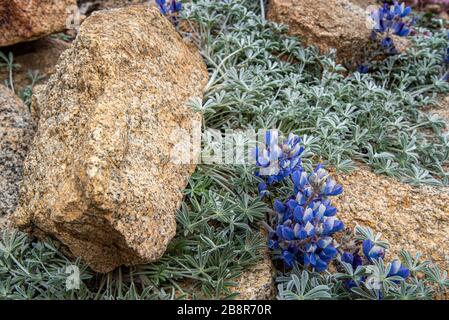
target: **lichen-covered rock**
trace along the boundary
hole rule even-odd
[[[378,232],[382,233],[384,239],[388,240],[391,246],[389,257],[393,258],[398,255],[401,249],[422,253],[424,257],[438,263],[441,268],[449,271],[449,188],[422,187],[418,188],[397,181],[388,177],[376,175],[367,169],[359,169],[351,174],[338,177],[338,182],[344,187],[344,193],[334,202],[338,210],[339,217],[347,226],[352,227],[357,224],[369,227]]]
[[[12,0],[0,0],[0,47],[11,45],[21,42],[34,40],[65,29],[72,9],[77,5],[76,0],[46,0],[34,1]]]
[[[65,245],[74,256],[80,256],[96,271],[107,272],[122,264],[130,265],[154,261],[162,255],[176,231],[175,213],[182,200],[182,192],[195,165],[177,165],[170,160],[175,143],[171,135],[182,128],[188,138],[192,132],[192,122],[200,124],[200,116],[187,105],[191,98],[200,97],[207,80],[207,70],[198,53],[190,51],[169,21],[151,6],[144,5],[97,12],[85,20],[72,47],[64,52],[39,101],[39,124],[34,144],[25,164],[24,181],[19,207],[13,217],[16,225],[39,236],[50,235]]]
[[[18,198],[19,185],[22,179],[23,163],[27,153],[34,134],[33,123],[28,108],[11,90],[0,84],[0,218],[5,222],[5,215],[11,214],[16,208],[18,202]]]
[[[372,29],[372,25],[370,25],[369,11],[347,0],[270,0],[268,10],[268,18],[276,22],[285,24],[289,26],[289,33],[298,36],[307,45],[314,45],[323,52],[327,52],[332,49],[337,49],[337,62],[343,64],[352,66],[364,61],[364,51],[370,44],[370,37]],[[400,40],[396,41],[399,51],[404,45]]]
[[[54,39],[50,37],[47,37],[33,42],[21,43],[8,48],[8,52],[12,52],[14,57],[14,63],[19,65],[18,69],[14,69],[14,75],[13,79],[16,92],[19,92],[32,83],[29,75],[29,71],[35,72],[37,71],[39,75],[39,83],[44,83],[54,71],[59,58],[63,51],[69,48],[70,44],[62,40]],[[9,71],[5,68],[0,68],[0,79],[2,83],[9,77]]]

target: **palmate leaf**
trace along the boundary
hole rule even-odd
[[[380,295],[379,290],[371,289],[369,288],[355,287],[351,289],[352,293],[356,295],[356,298],[354,299],[373,300],[380,300]]]
[[[441,271],[439,267],[435,265],[429,265],[424,271],[429,280],[436,284],[442,289],[449,287],[449,284],[448,273],[445,269],[445,271]]]
[[[422,295],[420,289],[419,291],[419,286],[412,283],[401,282],[399,285],[391,287],[388,293],[388,296],[384,298],[386,299],[403,300],[422,300],[431,299],[432,295]]]
[[[401,249],[400,253],[401,259],[404,265],[409,269],[411,273],[423,272],[429,266],[430,262],[428,261],[421,261],[422,254],[416,253],[414,258],[410,252]]]
[[[295,274],[291,274],[291,279],[286,285],[282,284],[278,284],[278,291],[279,299],[284,300],[308,300],[327,299],[331,299],[330,288],[325,285],[320,285],[311,287],[309,279],[309,273],[305,270],[300,274],[300,278]]]
[[[381,240],[381,233],[378,233],[374,234],[374,233],[370,228],[364,227],[357,225],[355,228],[355,239],[361,241],[366,240],[370,240],[377,245],[383,248],[388,249],[389,245],[387,241],[385,241]]]

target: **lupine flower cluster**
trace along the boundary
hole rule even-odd
[[[342,193],[342,187],[336,184],[325,169],[320,164],[310,175],[301,166],[300,156],[304,149],[299,145],[301,140],[297,135],[290,134],[287,139],[276,146],[273,142],[277,142],[270,133],[267,137],[270,146],[262,150],[256,150],[257,165],[260,170],[276,163],[280,165],[279,169],[267,178],[267,182],[271,185],[290,177],[294,186],[294,194],[285,201],[275,200],[273,206],[276,214],[269,229],[269,248],[278,252],[286,268],[290,268],[297,262],[318,272],[325,271],[331,261],[336,257],[337,253],[332,235],[344,229],[343,223],[336,218],[337,209],[331,205],[329,197],[338,195]],[[259,186],[260,196],[267,196],[268,185],[263,182],[263,187]]]
[[[382,246],[377,245],[371,240],[365,239],[360,245],[364,256],[360,255],[360,249],[357,249],[355,252],[351,253],[346,252],[342,254],[341,261],[350,265],[354,271],[360,267],[370,265],[371,265],[378,260],[383,260],[385,256],[385,250]],[[402,264],[397,258],[387,265],[387,269],[390,268],[386,277],[398,277],[406,280],[410,275],[410,270],[404,266]],[[355,279],[346,279],[345,284],[348,289],[354,288],[367,281],[367,275],[361,276]]]
[[[281,181],[288,177],[294,172],[301,169],[301,159],[300,157],[304,150],[304,149],[301,145],[301,140],[299,136],[291,134],[285,139],[279,141],[278,132],[276,131],[267,131],[265,134],[265,145],[262,149],[258,146],[254,149],[256,164],[258,168],[256,175],[263,178],[264,182],[259,183],[259,193],[263,196],[268,195],[268,186],[272,185]]]
[[[411,27],[414,23],[414,19],[406,21],[405,18],[411,14],[411,7],[405,5],[405,3],[400,4],[396,1],[392,6],[385,3],[382,7],[375,11],[371,15],[375,24],[372,35],[374,40],[377,40],[377,36],[381,34],[381,43],[382,47],[394,53],[395,52],[394,43],[391,35],[395,35],[401,37],[405,37],[409,35],[411,30]]]
[[[405,3],[399,3],[395,1],[393,5],[389,5],[388,3],[384,3],[379,9],[372,12],[370,17],[374,20],[374,25],[371,36],[371,40],[375,43],[379,43],[382,49],[381,55],[394,55],[398,53],[392,36],[395,35],[401,37],[407,37],[412,31],[411,27],[415,24],[415,19],[409,19],[407,18],[412,11],[410,6],[406,6]],[[369,73],[368,61],[358,66],[357,71],[361,73]],[[379,54],[375,54],[372,58],[373,60]]]
[[[159,8],[161,13],[166,16],[169,17],[174,24],[177,24],[177,15],[182,9],[182,3],[178,0],[155,0],[155,1]]]

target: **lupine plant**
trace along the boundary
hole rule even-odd
[[[372,60],[377,59],[382,56],[396,55],[398,52],[392,36],[402,37],[406,37],[411,33],[411,28],[415,23],[415,19],[407,19],[411,12],[411,7],[405,5],[405,3],[394,2],[393,6],[385,3],[378,9],[372,12],[371,15],[374,25],[371,36],[371,40],[373,43],[373,47],[369,49],[366,55],[367,60],[357,68],[360,73],[366,73],[369,71]],[[380,46],[380,50],[376,49]]]
[[[405,3],[400,4],[396,2],[391,6],[385,4],[380,8],[372,13],[372,17],[375,23],[374,30],[374,37],[381,35],[381,46],[388,50],[394,50],[394,42],[391,36],[394,35],[401,37],[409,36],[413,20],[407,22],[405,19],[411,12],[411,7],[405,5]]]
[[[414,261],[409,252],[402,252],[403,261],[396,259],[386,262],[386,252],[389,246],[387,242],[380,240],[380,234],[374,234],[370,229],[356,226],[354,237],[340,237],[339,242],[334,238],[334,234],[344,230],[344,224],[336,218],[337,209],[331,205],[329,197],[341,194],[343,190],[320,165],[310,175],[300,166],[301,160],[299,156],[304,149],[298,145],[302,139],[292,133],[285,139],[273,139],[273,131],[267,131],[264,147],[255,148],[257,175],[262,178],[260,169],[277,166],[279,170],[270,169],[264,179],[271,183],[261,190],[261,198],[283,195],[282,186],[293,187],[294,192],[283,201],[273,200],[274,215],[270,218],[267,226],[269,233],[268,247],[273,251],[275,259],[280,259],[283,263],[278,281],[279,299],[431,299],[438,295],[444,294],[449,285],[446,273],[441,273],[438,267],[427,262],[419,262],[419,254]],[[293,160],[293,171],[288,161],[286,166],[278,166],[283,163],[280,159]],[[328,266],[332,264],[337,271],[330,272]],[[284,183],[289,177],[292,181],[290,185]]]
[[[379,299],[382,298],[381,286],[383,285],[382,281],[387,281],[397,283],[406,280],[410,277],[410,270],[402,264],[399,259],[394,259],[392,262],[384,264],[384,260],[388,246],[384,241],[380,241],[380,235],[375,237],[370,229],[358,227],[356,230],[356,240],[359,244],[350,252],[345,252],[341,255],[340,262],[343,268],[347,273],[352,275],[351,277],[344,275],[339,275],[340,279],[344,279],[346,288],[350,290],[361,290],[368,289],[377,290]]]
[[[265,197],[269,193],[268,186],[274,186],[287,178],[291,179],[293,183],[293,192],[285,201],[275,200],[273,204],[275,215],[270,219],[269,230],[269,246],[284,263],[286,268],[291,268],[296,261],[319,272],[326,270],[331,260],[335,257],[337,253],[332,236],[337,232],[342,231],[344,227],[343,223],[335,217],[337,210],[331,205],[329,197],[341,194],[343,188],[335,183],[324,168],[320,165],[309,175],[301,166],[300,154],[305,150],[300,144],[301,140],[297,135],[289,134],[288,138],[278,141],[277,134],[267,130],[265,138],[265,146],[261,148],[257,147],[255,152],[258,176],[266,179],[268,185],[263,182],[258,186],[261,197]],[[265,171],[268,167],[271,170]]]
[[[300,137],[292,133],[285,139],[279,140],[277,131],[266,131],[264,139],[264,147],[260,148],[258,145],[254,150],[254,157],[256,161],[257,170],[256,175],[263,178],[266,181],[259,184],[259,192],[263,195],[266,193],[268,185],[272,185],[283,180],[288,177],[294,172],[301,169],[301,159],[300,157],[304,149],[301,145],[301,141]]]
[[[380,239],[380,234],[375,234],[368,228],[357,226],[354,233],[358,249],[350,253],[339,252],[339,257],[335,265],[337,272],[328,271],[319,273],[305,270],[297,263],[289,273],[278,276],[278,299],[285,300],[327,299],[406,300],[427,300],[444,296],[449,291],[449,280],[446,272],[442,272],[438,267],[429,261],[423,260],[420,254],[413,255],[406,251],[400,251],[400,259],[394,259],[389,262],[384,261],[389,244]]]
[[[328,173],[319,166],[313,173],[309,174],[302,170],[295,171],[292,176],[295,188],[295,195],[284,202],[275,199],[274,208],[277,216],[274,220],[274,225],[269,234],[269,247],[274,250],[279,251],[286,267],[291,268],[296,261],[319,272],[326,270],[331,260],[335,257],[337,253],[332,236],[336,233],[343,230],[344,226],[342,222],[335,217],[336,208],[331,205],[328,197],[341,193],[341,187],[335,184],[333,180],[329,178]]]

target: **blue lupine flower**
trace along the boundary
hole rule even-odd
[[[344,226],[342,222],[335,217],[337,209],[330,204],[329,196],[340,194],[343,189],[330,178],[328,172],[320,165],[309,175],[301,168],[293,172],[291,176],[296,194],[284,202],[277,200],[272,204],[277,216],[276,232],[269,233],[269,247],[274,250],[281,249],[285,266],[289,268],[291,255],[295,255],[295,260],[306,266],[312,267],[315,271],[320,272],[326,270],[329,263],[337,256],[337,250],[333,244],[332,234],[343,230]],[[289,149],[294,150],[295,140]]]
[[[341,256],[341,261],[342,261],[351,265],[354,271],[359,267],[363,265],[363,263],[362,259],[358,253],[357,251],[353,254],[346,252]],[[358,286],[358,283],[353,279],[345,279],[344,282],[347,289],[350,290],[353,288]],[[363,282],[365,279],[365,277],[358,277],[360,278],[356,280]]]
[[[295,255],[289,251],[287,250],[283,250],[282,254],[282,258],[286,267],[288,268],[292,268],[295,260]]]
[[[269,234],[269,238],[268,247],[273,250],[279,249],[279,246],[278,237],[276,233],[272,231],[270,231]]]
[[[342,257],[341,258],[343,262],[345,262],[351,265],[353,269],[354,270],[355,270],[360,266],[363,264],[362,259],[358,253],[351,254],[346,252],[342,255]]]
[[[372,265],[375,260],[383,259],[385,255],[385,250],[379,246],[375,245],[373,241],[367,239],[362,242],[362,250],[366,258],[367,259],[363,259],[359,254],[359,249],[352,254],[347,252],[343,253],[341,257],[341,261],[350,264],[355,271],[359,266]],[[403,263],[396,259],[387,265],[388,272],[387,277],[392,277],[394,276],[399,277],[405,280],[410,276],[410,270],[401,264]],[[359,276],[354,279],[348,279],[344,280],[346,288],[349,290],[360,285],[362,283],[368,280],[366,276]],[[399,283],[399,280],[394,280],[395,283]],[[379,294],[379,299],[383,298]]]
[[[166,16],[170,18],[175,25],[177,24],[177,19],[176,15],[182,10],[182,3],[179,1],[175,0],[171,0],[168,6],[166,0],[155,0],[155,1],[159,8],[161,13]]]
[[[335,180],[331,179],[327,179],[325,184],[323,186],[321,192],[322,190],[322,195],[326,197],[331,196],[335,196],[340,195],[343,191],[343,187],[337,184],[336,184]]]
[[[280,239],[289,240],[295,240],[295,234],[293,230],[290,226],[286,225],[279,225],[276,231],[277,234]]]
[[[265,196],[270,186],[291,176],[294,187],[294,195],[284,201],[274,200],[273,208],[277,215],[274,219],[272,228],[269,233],[268,247],[278,252],[286,267],[291,268],[295,262],[301,263],[305,266],[309,266],[318,272],[325,271],[330,263],[337,255],[337,250],[334,245],[333,234],[342,230],[344,226],[342,222],[336,218],[337,209],[331,205],[329,197],[341,194],[343,188],[336,184],[322,165],[318,165],[314,171],[309,174],[302,168],[300,156],[305,149],[300,145],[301,139],[297,135],[289,134],[287,138],[278,139],[277,131],[267,131],[264,136],[265,146],[254,148],[253,153],[258,169],[256,174],[264,180],[258,187],[260,196]]]
[[[365,257],[369,260],[380,259],[378,258],[383,259],[385,255],[385,250],[381,247],[376,245],[370,240],[366,239],[365,241],[364,239],[362,246]]]
[[[262,148],[258,146],[253,150],[253,156],[256,161],[256,165],[259,169],[257,175],[264,179],[267,185],[272,185],[281,181],[290,176],[293,172],[301,167],[301,161],[300,156],[305,149],[300,145],[301,140],[297,135],[291,134],[285,139],[280,139],[284,141],[279,141],[277,131],[266,131],[264,138],[264,147]]]
[[[395,1],[394,5],[390,6],[386,3],[380,8],[372,13],[371,16],[375,24],[371,36],[372,41],[377,41],[377,34],[382,34],[381,42],[380,43],[383,48],[386,49],[389,54],[396,54],[397,52],[394,46],[394,42],[390,35],[393,34],[402,37],[408,36],[411,32],[411,26],[415,23],[415,19],[407,21],[403,20],[411,13],[411,8],[403,3],[401,4]]]
[[[284,205],[281,201],[277,200],[275,200],[274,204],[274,208],[277,213],[278,211],[278,213],[283,215],[286,211],[287,210],[287,206]]]
[[[258,184],[258,190],[259,194],[262,198],[269,195],[268,187],[266,183],[262,182]]]
[[[369,72],[369,67],[363,64],[362,64],[357,67],[357,71],[362,74],[365,74]]]
[[[302,170],[298,170],[294,172],[292,174],[292,179],[294,183],[295,187],[297,187],[299,191],[299,189],[304,189],[305,187],[308,183],[308,173]]]
[[[407,25],[403,22],[398,22],[393,26],[394,34],[400,36],[400,37],[404,37],[408,35],[410,33],[410,29],[405,26]]]
[[[404,266],[402,265],[400,261],[396,259],[390,264],[391,266],[391,268],[388,274],[388,277],[394,276],[398,276],[404,279],[407,279],[410,275],[410,270]]]
[[[391,37],[388,37],[384,38],[381,42],[381,46],[386,49],[392,48],[394,45],[393,39]]]
[[[394,11],[395,15],[399,16],[399,17],[403,18],[409,15],[411,12],[412,11],[410,6],[405,6],[405,3],[399,4],[397,1],[394,5]]]
[[[181,11],[182,9],[182,3],[180,2],[175,1],[177,0],[172,0],[171,4],[170,5],[170,11],[173,13],[177,13]]]
[[[156,0],[156,3],[159,7],[160,11],[163,15],[167,15],[168,13],[168,9],[166,4],[166,0]]]

